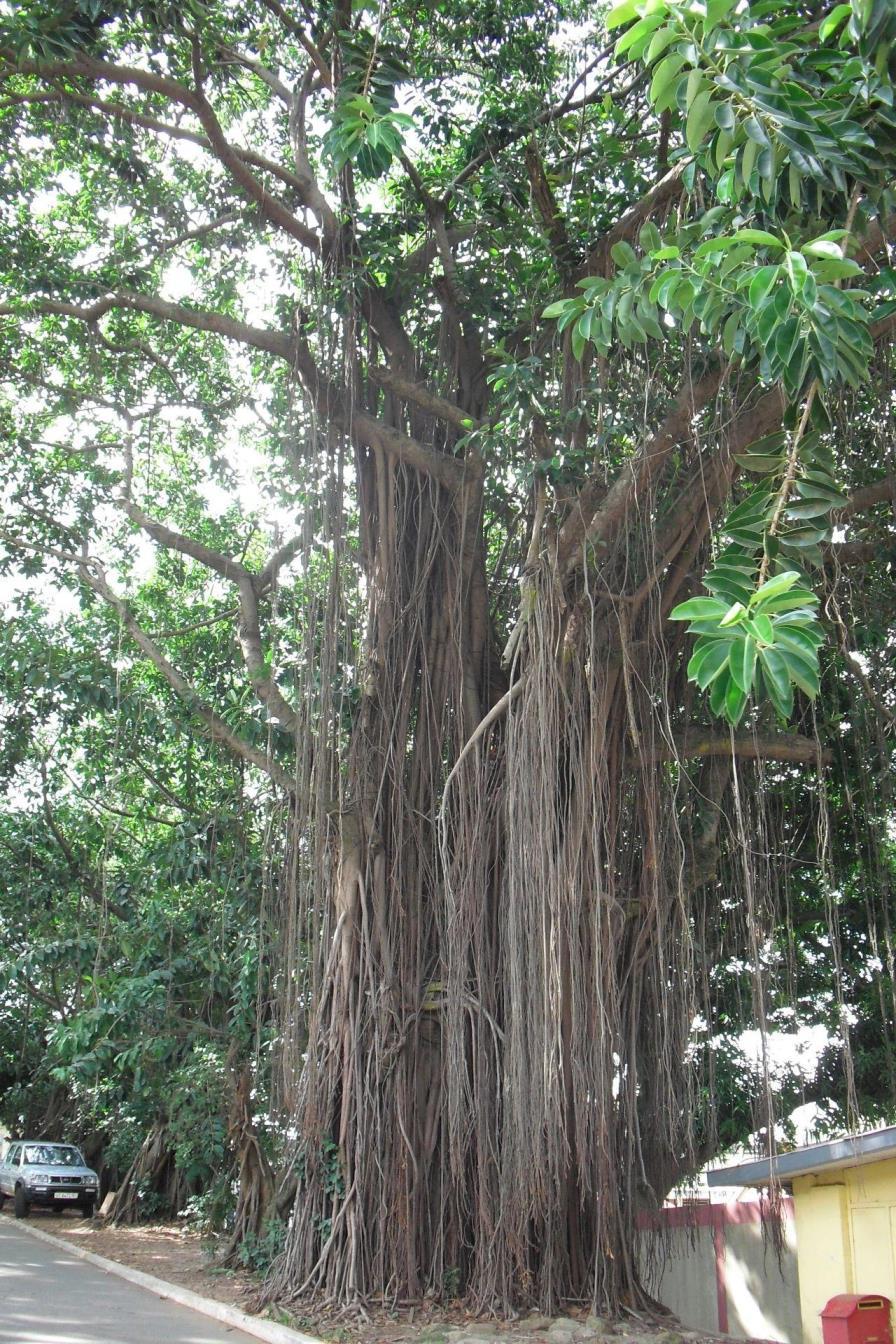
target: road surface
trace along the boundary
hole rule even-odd
[[[4,1217],[0,1221],[0,1341],[4,1344],[259,1344],[251,1336],[166,1300],[31,1236]]]

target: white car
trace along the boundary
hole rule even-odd
[[[97,1174],[87,1166],[80,1151],[73,1145],[24,1140],[10,1143],[0,1165],[0,1209],[8,1196],[13,1199],[16,1218],[26,1218],[32,1205],[62,1209],[69,1205],[79,1208],[85,1218],[92,1217],[98,1194],[99,1183]]]

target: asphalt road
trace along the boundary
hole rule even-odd
[[[258,1344],[252,1337],[157,1296],[29,1235],[9,1219],[0,1219],[0,1341],[4,1344]]]

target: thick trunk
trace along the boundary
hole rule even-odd
[[[657,1154],[673,1151],[688,1165],[692,1075],[682,1067],[700,992],[687,909],[686,850],[678,819],[688,782],[668,754],[672,735],[664,704],[646,695],[645,684],[667,684],[671,704],[680,694],[661,642],[659,604],[645,604],[638,629],[622,628],[610,606],[564,592],[558,569],[544,557],[533,575],[523,674],[509,711],[445,779],[496,692],[475,592],[482,551],[480,538],[462,535],[472,513],[442,491],[379,461],[363,488],[376,505],[368,520],[371,602],[364,698],[355,723],[345,793],[325,852],[330,897],[321,942],[321,974],[298,1101],[297,1197],[287,1245],[269,1286],[271,1296],[403,1300],[461,1291],[483,1308],[587,1299],[603,1309],[650,1305],[639,1281],[634,1220],[657,1180]]]

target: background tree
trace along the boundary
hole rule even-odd
[[[623,2],[602,22],[576,5],[285,6],[77,4],[63,12],[33,0],[8,17],[1,36],[6,289],[4,338],[8,563],[50,574],[105,603],[129,647],[172,689],[205,737],[286,798],[282,1101],[295,1117],[298,1200],[271,1294],[407,1298],[457,1284],[480,1306],[584,1297],[612,1309],[644,1301],[634,1253],[634,1212],[715,1150],[715,1038],[802,1002],[819,958],[800,955],[805,902],[832,982],[823,1010],[847,1047],[851,1020],[845,928],[888,1019],[891,976],[888,892],[864,888],[867,854],[883,873],[893,691],[889,661],[893,481],[889,350],[891,274],[885,267],[893,160],[893,18],[884,0],[843,5]],[[194,670],[197,647],[159,624],[138,576],[147,541],[159,556],[157,593],[179,579],[197,589],[201,622],[229,611],[255,711]],[[252,461],[276,505],[264,522],[243,498]],[[757,1118],[773,1133],[769,1073],[758,1088]],[[875,762],[859,807],[849,777]],[[312,958],[306,983],[291,968],[302,945]],[[844,1095],[856,1103],[848,1047]],[[873,606],[873,639],[856,627]]]
[[[261,1100],[252,1115],[265,1110],[274,1072],[275,997],[283,970],[274,933],[278,910],[277,846],[266,833],[276,812],[268,798],[249,790],[240,764],[194,737],[189,713],[161,691],[154,672],[125,654],[118,625],[101,609],[68,612],[61,630],[30,596],[12,604],[17,618],[4,628],[1,702],[5,707],[3,776],[11,788],[0,816],[4,877],[0,923],[4,965],[0,1034],[4,1044],[3,1118],[11,1132],[81,1139],[107,1184],[120,1188],[116,1216],[175,1215],[189,1205],[213,1223],[233,1214],[230,1189],[243,1149],[260,1141],[254,1130],[241,1143],[227,1132],[241,1073],[250,1071]],[[231,680],[232,656],[206,625],[193,667],[195,680],[210,674],[219,686]],[[180,593],[174,583],[164,589],[165,614],[177,624]],[[259,1233],[266,1210],[240,1232]],[[155,594],[158,617],[162,617],[161,587]],[[193,602],[184,623],[196,622]]]

